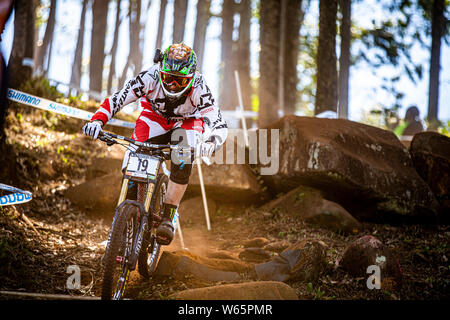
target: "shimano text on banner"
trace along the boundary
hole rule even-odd
[[[8,99],[12,101],[28,105],[32,107],[38,108],[44,110],[61,114],[68,116],[85,120],[90,120],[94,113],[68,106],[52,101],[42,98],[31,95],[17,90],[8,88]],[[126,121],[116,119],[112,119],[106,124],[134,129],[135,125],[133,123]]]

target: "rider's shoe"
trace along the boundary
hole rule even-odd
[[[162,220],[158,227],[156,231],[156,240],[158,244],[163,245],[169,245],[173,239],[174,235],[174,227],[172,221],[178,206],[163,203],[163,211]]]

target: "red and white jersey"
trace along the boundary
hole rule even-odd
[[[100,120],[105,124],[118,112],[126,105],[141,98],[145,98],[149,104],[140,104],[145,106],[141,114],[152,111],[170,120],[182,120],[186,118],[191,118],[202,119],[211,131],[211,136],[215,136],[217,145],[221,145],[225,142],[228,132],[227,125],[221,114],[220,109],[215,105],[215,101],[210,90],[205,81],[203,75],[198,72],[195,73],[193,85],[188,94],[176,103],[170,100],[166,99],[159,81],[159,65],[157,64],[128,81],[121,90],[106,98],[92,118],[92,120]]]

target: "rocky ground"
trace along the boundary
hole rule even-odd
[[[445,225],[393,225],[364,223],[350,233],[341,233],[318,227],[276,210],[268,211],[256,205],[225,203],[216,200],[210,202],[215,208],[211,217],[212,230],[208,231],[201,209],[195,216],[180,216],[185,248],[182,250],[179,234],[170,246],[163,248],[167,252],[177,252],[211,265],[211,260],[219,266],[230,260],[241,263],[251,270],[254,265],[274,258],[279,250],[305,239],[320,242],[324,248],[326,264],[317,278],[305,281],[293,280],[285,281],[295,292],[300,299],[322,299],[441,300],[450,298],[450,266],[448,262],[450,255],[450,227]],[[85,296],[99,296],[102,279],[101,259],[111,223],[112,213],[107,212],[92,214],[91,210],[81,210],[67,199],[64,191],[83,182],[92,159],[107,157],[120,158],[120,149],[107,147],[98,141],[93,141],[79,134],[81,122],[41,112],[31,113],[15,108],[8,118],[8,153],[3,162],[14,162],[7,167],[16,175],[8,181],[1,181],[33,192],[33,201],[13,207],[0,207],[0,290]],[[400,265],[403,279],[401,287],[385,287],[379,290],[369,290],[366,285],[367,276],[352,276],[338,264],[347,246],[355,240],[366,235],[374,236],[395,253]],[[132,275],[126,297],[130,299],[172,299],[182,291],[232,283],[237,284],[256,280],[252,271],[239,273],[239,278],[229,281],[210,281],[188,274],[182,276],[158,274],[146,281],[135,271]],[[67,268],[72,265],[80,266],[81,273],[81,290],[70,290],[66,289]],[[249,258],[248,251],[248,246],[261,249],[258,257]],[[0,295],[0,299],[10,299],[8,295]]]

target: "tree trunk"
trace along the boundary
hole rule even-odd
[[[317,86],[315,106],[315,116],[325,111],[332,111],[337,112],[337,69],[336,46],[336,28],[337,6],[337,0],[330,0],[326,1],[322,0],[319,3],[319,39],[317,57]]]
[[[8,111],[8,105],[7,92],[9,84],[9,79],[7,67],[2,51],[0,51],[0,151],[1,155],[6,153],[4,148],[6,147],[5,138],[4,121]],[[5,24],[8,22],[12,13],[14,4],[12,0],[7,1],[3,1],[2,5],[0,8],[0,42],[1,40],[1,32],[3,32]],[[2,173],[5,174],[5,168],[4,166],[1,174],[0,172],[0,182],[1,180],[5,181],[4,176]]]
[[[279,39],[280,31],[281,3],[277,0],[265,0],[260,2],[260,45],[261,43],[260,60],[259,99],[259,127],[261,128],[268,125],[272,122],[278,120],[278,110],[279,106],[278,91],[278,87],[276,83],[279,72]]]
[[[348,107],[349,85],[350,54],[351,34],[351,0],[340,0],[340,8],[342,16],[341,24],[340,29],[341,43],[339,65],[339,80],[338,84],[339,94],[338,114],[339,118],[348,119]]]
[[[56,12],[56,8],[57,2],[56,0],[51,0],[49,15],[42,43],[38,48],[35,67],[37,75],[41,75],[48,72],[50,62],[50,58],[52,47],[52,40],[54,32]],[[48,64],[44,65],[44,60],[47,55],[47,63]]]
[[[283,61],[284,67],[281,75],[284,79],[283,81],[284,85],[282,90],[283,94],[284,112],[285,115],[290,114],[294,114],[296,110],[296,104],[298,100],[298,92],[297,88],[298,80],[297,66],[300,49],[299,34],[301,26],[303,22],[305,12],[302,9],[302,0],[287,0],[285,16],[286,21],[284,26],[285,42],[286,46],[284,52],[280,52],[284,57]]]
[[[81,14],[80,19],[79,30],[78,34],[76,47],[72,69],[70,84],[73,87],[80,88],[82,68],[82,55],[84,42],[85,24],[86,11],[89,0],[84,0],[83,2]]]
[[[223,0],[222,9],[222,23],[221,46],[221,75],[219,101],[222,109],[227,110],[235,109],[237,99],[234,94],[230,94],[231,91],[235,92],[233,55],[233,41],[232,37],[233,29],[234,0]]]
[[[115,23],[115,27],[114,31],[113,42],[110,54],[111,55],[111,59],[108,77],[107,86],[107,93],[109,94],[113,93],[111,91],[113,78],[115,77],[115,71],[116,57],[118,45],[119,34],[120,20],[120,16],[121,0],[117,0],[117,5]]]
[[[236,66],[236,70],[238,70],[242,96],[244,110],[251,110],[251,98],[252,92],[250,72],[250,33],[251,11],[251,0],[242,0],[240,4],[239,11],[240,16],[239,35],[237,46],[237,52],[234,58]]]
[[[130,50],[129,59],[131,60],[131,64],[134,68],[134,73],[136,74],[140,72],[142,67],[142,57],[143,57],[141,44],[142,42],[140,37],[142,28],[140,23],[141,13],[141,0],[130,0],[130,16],[129,14],[130,22]]]
[[[10,78],[10,86],[13,88],[19,89],[23,83],[30,79],[31,79],[33,67],[34,47],[34,39],[35,5],[34,1],[22,0],[16,0],[14,6],[15,11],[14,22],[14,36],[11,54],[8,66]]]
[[[157,37],[155,47],[156,48],[163,49],[161,48],[162,44],[162,40],[164,25],[165,19],[165,15],[167,3],[167,0],[161,0],[160,3],[159,19],[158,26]]]
[[[93,21],[92,26],[91,43],[90,66],[89,70],[90,74],[90,90],[95,92],[102,93],[102,78],[105,53],[104,54],[105,46],[106,28],[107,22],[108,4],[108,0],[93,0],[92,11],[92,17]]]
[[[198,0],[197,5],[197,15],[195,28],[194,41],[193,48],[196,53],[198,61],[197,65],[201,73],[202,70],[203,58],[205,42],[206,32],[210,15],[210,0]]]
[[[438,114],[439,88],[440,60],[440,55],[441,39],[444,33],[445,25],[444,9],[445,7],[444,0],[434,0],[433,4],[432,19],[432,39],[430,59],[429,95],[427,120],[429,121],[429,129],[435,130],[439,127]]]
[[[173,43],[178,43],[182,42],[184,38],[185,26],[187,11],[187,7],[188,1],[186,0],[174,0],[174,12],[173,35]]]
[[[128,59],[125,66],[124,66],[122,74],[120,75],[119,82],[119,87],[123,85],[124,84],[126,79],[127,79],[127,72],[130,65],[130,60]]]

